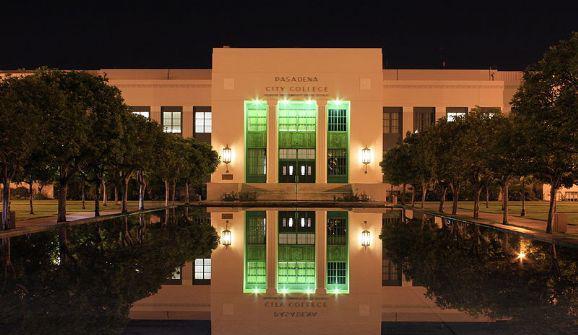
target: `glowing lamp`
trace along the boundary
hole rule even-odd
[[[231,148],[227,145],[226,147],[222,149],[222,160],[226,165],[226,173],[230,172],[229,171],[228,168],[228,164],[231,163],[232,159],[232,152]]]
[[[222,231],[221,238],[221,243],[226,247],[230,246],[232,242],[232,234],[226,225],[225,230]],[[228,221],[227,222],[228,224]]]
[[[361,236],[361,245],[364,247],[369,247],[371,242],[371,235],[370,231],[366,230],[363,230]]]
[[[365,173],[367,173],[367,167],[371,162],[372,155],[371,153],[371,149],[366,146],[362,150],[362,156],[361,154],[362,162],[365,167]]]

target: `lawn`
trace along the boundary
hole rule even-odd
[[[548,215],[549,203],[545,201],[526,201],[526,217],[545,221]],[[570,223],[578,223],[578,202],[558,202],[557,209],[559,213],[566,213]],[[501,214],[501,202],[497,201],[490,201],[487,209],[486,206],[485,201],[480,202],[480,211],[488,213]],[[521,201],[510,201],[508,205],[509,214],[513,216],[520,216],[521,208]],[[473,211],[473,201],[460,201],[458,207],[463,210]],[[426,202],[426,208],[437,210],[439,202]],[[446,212],[451,210],[451,201],[446,202],[445,208]],[[420,207],[420,204],[416,202],[416,206]]]
[[[16,211],[16,222],[32,218],[48,217],[57,216],[57,200],[38,200],[34,201],[34,214],[29,214],[29,204],[28,200],[13,200],[11,203],[11,210]],[[67,212],[89,212],[94,211],[94,201],[85,201],[86,209],[82,209],[82,201],[68,201],[67,202]],[[101,204],[100,208],[101,212],[111,210],[120,210],[120,204],[115,204],[115,201],[109,201],[106,207]],[[164,201],[145,201],[145,208],[154,208],[164,206]],[[138,209],[138,201],[128,201],[128,207],[129,211],[136,210]],[[0,211],[2,207],[0,204]]]

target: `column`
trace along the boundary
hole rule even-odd
[[[327,183],[327,130],[326,101],[322,100],[318,102],[318,112],[316,132],[316,183]]]
[[[276,286],[277,282],[276,272],[277,274],[277,246],[278,240],[277,240],[278,211],[274,210],[267,210],[266,213],[267,226],[266,227],[266,260],[267,282],[267,286],[266,293],[269,295],[273,295],[277,293]]]
[[[316,211],[315,217],[316,221],[316,254],[317,262],[316,266],[317,270],[316,287],[316,294],[326,294],[326,272],[327,262],[326,258],[327,242],[327,227],[326,229],[327,221],[327,211]]]
[[[278,173],[278,159],[277,128],[277,118],[276,101],[268,100],[267,133],[268,138],[267,145],[267,176],[266,183],[277,183]]]

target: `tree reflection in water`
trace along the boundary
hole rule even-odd
[[[417,285],[424,286],[428,297],[433,299],[441,308],[452,308],[464,311],[474,316],[484,316],[499,320],[506,320],[507,332],[513,334],[578,334],[577,319],[578,296],[577,287],[578,278],[577,271],[578,251],[543,242],[533,241],[511,234],[453,220],[442,220],[441,227],[435,224],[433,218],[402,221],[384,225],[381,237],[391,259],[402,266],[404,274]]]
[[[185,262],[210,253],[218,244],[217,234],[208,221],[197,219],[207,215],[199,210],[173,211],[129,216],[102,223],[73,226],[65,226],[49,232],[1,240],[2,268],[0,287],[0,334],[116,334],[121,332],[128,320],[128,314],[132,303],[155,293],[174,270]]]

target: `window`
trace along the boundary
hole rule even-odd
[[[194,271],[193,278],[193,285],[209,285],[211,278],[211,258],[199,258],[194,261],[193,273]]]
[[[195,126],[195,134],[210,134],[212,131],[212,114],[210,106],[194,106],[193,109],[195,118],[194,122]]]
[[[499,107],[477,107],[479,110],[481,112],[488,115],[490,118],[495,115],[501,113],[501,108]]]
[[[266,101],[245,101],[245,133],[246,155],[246,181],[252,183],[265,183],[267,175],[267,118],[268,106]]]
[[[430,127],[435,124],[435,107],[414,107],[414,131],[420,132],[424,131]]]
[[[328,161],[328,176],[347,176],[347,149],[327,149]]]
[[[146,118],[150,118],[150,106],[130,106],[130,108],[132,111],[132,113],[136,115],[140,115]]]
[[[316,286],[315,245],[315,212],[309,211],[280,211],[278,219],[278,262],[277,283],[279,292],[310,292],[315,290]]]
[[[181,134],[182,132],[182,107],[178,106],[162,106],[161,109],[162,118],[161,120],[164,132],[168,133]]]
[[[382,286],[402,286],[402,281],[401,268],[399,267],[390,260],[387,255],[387,251],[384,246],[384,250],[382,252]]]
[[[267,279],[266,272],[266,212],[262,211],[246,211],[245,267],[245,292],[264,292],[266,289],[266,283]]]
[[[402,130],[402,107],[383,107],[383,134],[401,134]]]
[[[348,280],[348,217],[347,212],[341,211],[329,211],[327,214],[327,288],[328,292],[338,292],[345,293],[349,291]]]
[[[163,284],[166,285],[182,285],[182,267],[180,266],[176,268],[169,278],[166,279]]]
[[[468,108],[466,107],[447,107],[446,109],[446,113],[447,121],[450,122],[454,121],[457,117],[463,117],[467,114]]]
[[[347,109],[328,109],[328,131],[347,131]]]
[[[385,152],[398,144],[402,142],[403,122],[403,107],[383,107],[383,151]]]

